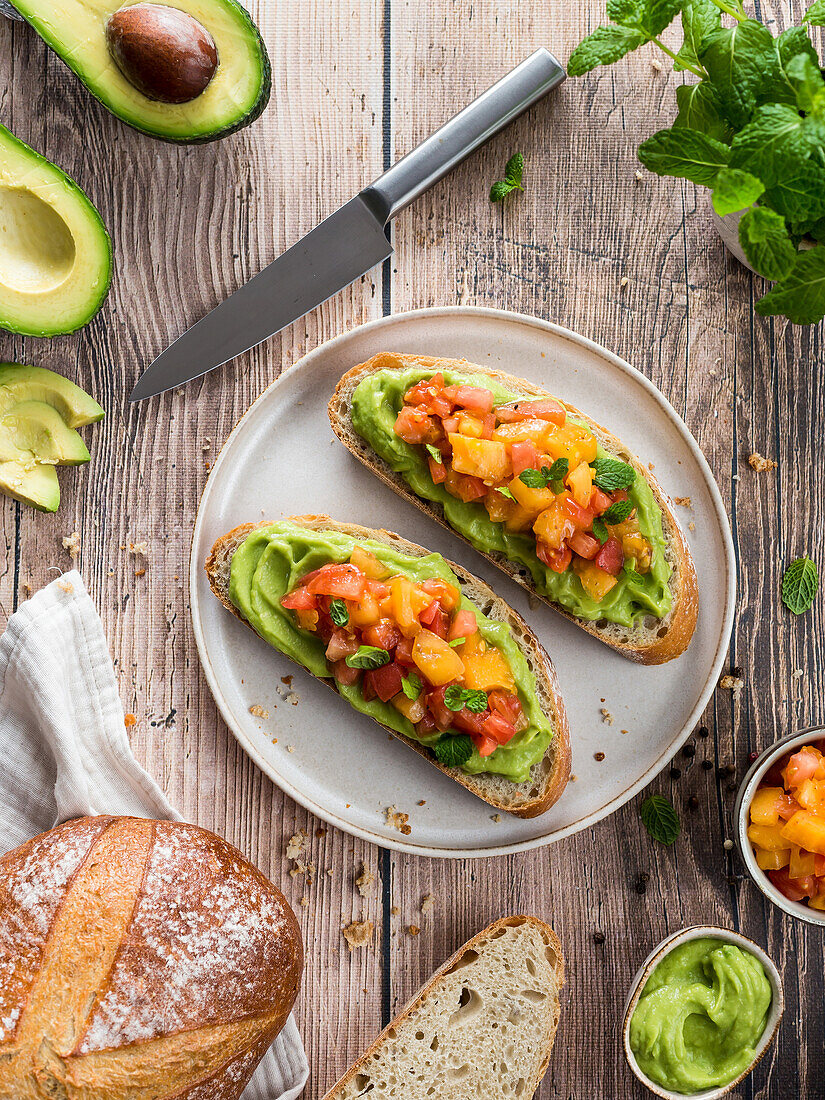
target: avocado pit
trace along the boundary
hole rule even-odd
[[[189,14],[176,8],[154,3],[140,3],[117,10],[110,18],[106,27],[106,40],[110,54],[125,78],[147,98],[164,103],[177,104],[191,102],[205,91],[217,71],[219,58],[215,42],[210,32]]]

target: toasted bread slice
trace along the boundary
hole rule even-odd
[[[470,775],[459,768],[442,766],[422,744],[385,726],[387,730],[417,752],[445,774],[497,809],[525,818],[535,817],[549,809],[560,797],[569,779],[571,760],[568,723],[554,668],[548,655],[522,618],[481,581],[456,564],[447,562],[461,582],[463,592],[487,617],[507,622],[535,678],[537,691],[542,710],[549,719],[554,733],[545,755],[533,768],[528,783],[517,784],[503,776],[491,774]],[[265,523],[241,525],[217,540],[205,564],[206,572],[213,592],[228,610],[246,622],[229,599],[229,583],[232,557],[236,549],[255,528],[269,525]],[[410,557],[422,557],[430,552],[391,532],[336,522],[326,516],[288,517],[288,521],[313,531],[334,530],[357,538],[377,540]],[[336,690],[334,679],[323,679],[332,690]]]
[[[514,916],[501,918],[463,945],[445,964],[326,1095],[325,1100],[424,1100],[531,1099],[547,1069],[560,1016],[559,994],[565,975],[560,942],[550,926],[531,916]]]
[[[667,558],[672,570],[669,582],[673,598],[671,610],[665,620],[648,616],[631,630],[604,620],[593,622],[580,619],[535,589],[532,578],[522,566],[499,553],[480,553],[524,588],[593,636],[628,658],[644,664],[660,664],[679,656],[688,646],[693,635],[698,611],[698,590],[695,568],[684,536],[668,500],[650,471],[611,433],[578,410],[529,382],[499,371],[487,370],[462,360],[389,353],[380,353],[346,373],[340,381],[327,409],[333,429],[346,448],[398,494],[416,505],[426,514],[465,541],[470,542],[446,522],[440,504],[421,499],[413,493],[402,476],[394,471],[353,429],[350,410],[352,395],[359,383],[370,373],[418,366],[437,371],[458,371],[484,386],[486,380],[492,379],[517,395],[532,398],[553,396],[562,403],[571,415],[585,423],[608,453],[633,467],[649,484],[662,514]]]

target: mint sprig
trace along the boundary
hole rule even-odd
[[[488,698],[487,693],[481,690],[464,688],[457,684],[452,684],[446,690],[444,699],[445,705],[450,711],[457,712],[465,707],[473,713],[479,714],[484,712],[488,707]]]
[[[408,675],[402,678],[402,691],[407,698],[414,701],[419,698],[423,688],[422,682],[419,676],[411,671]]]
[[[524,159],[522,153],[516,153],[508,160],[505,170],[504,179],[493,184],[490,191],[490,200],[495,203],[501,202],[515,190],[524,191],[523,182]]]
[[[338,598],[333,598],[330,602],[329,613],[333,623],[339,627],[345,626],[349,621],[349,613],[345,600]]]
[[[818,591],[819,579],[817,565],[809,558],[805,556],[792,562],[786,570],[782,580],[781,597],[784,604],[792,612],[797,615],[801,614],[809,610]]]
[[[672,845],[680,834],[681,826],[677,813],[669,800],[661,795],[652,795],[641,804],[640,813],[643,825],[652,838],[668,846]]]
[[[473,744],[471,738],[465,734],[443,737],[431,748],[437,760],[446,767],[459,767],[466,763],[473,754]]]
[[[614,502],[600,517],[604,524],[618,525],[629,518],[634,509],[634,503],[629,499]]]
[[[590,465],[593,469],[593,481],[596,486],[607,492],[612,492],[619,489],[625,489],[631,487],[635,481],[636,473],[633,467],[617,459],[607,457],[595,459]]]
[[[345,658],[345,662],[348,667],[366,670],[374,670],[388,664],[390,660],[390,653],[383,648],[365,645],[361,645],[356,652]]]

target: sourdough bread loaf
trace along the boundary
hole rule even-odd
[[[297,992],[304,957],[297,922],[282,893],[225,840],[190,824],[102,816],[71,821],[0,857],[0,1099],[9,1100],[238,1100],[257,1064],[286,1021]]]

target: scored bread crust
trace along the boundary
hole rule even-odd
[[[535,678],[539,701],[553,728],[553,737],[542,759],[533,766],[529,780],[521,785],[493,773],[470,775],[459,768],[444,766],[420,743],[380,722],[381,726],[445,774],[494,807],[523,818],[534,817],[546,812],[561,796],[570,776],[571,756],[568,721],[553,665],[549,656],[521,616],[502,600],[483,582],[455,563],[446,561],[461,582],[463,593],[489,617],[505,622],[510,628]],[[232,555],[253,530],[271,525],[272,520],[237,527],[217,540],[206,561],[205,568],[212,591],[229,611],[254,630],[229,599],[229,584]],[[378,541],[409,557],[423,557],[431,552],[390,531],[337,522],[324,515],[288,516],[286,521],[313,531],[332,530],[355,538]],[[338,693],[332,678],[325,678],[321,681]]]
[[[448,530],[472,546],[471,542],[445,520],[441,506],[418,497],[407,484],[354,430],[351,419],[351,401],[354,390],[367,375],[380,371],[421,367],[435,371],[454,370],[471,377],[476,376],[480,385],[487,379],[493,379],[511,391],[529,398],[553,396],[562,403],[569,413],[586,424],[606,451],[632,466],[649,484],[662,514],[667,559],[672,569],[669,584],[673,599],[671,611],[663,621],[649,616],[650,624],[644,621],[630,630],[603,620],[591,622],[579,618],[548,597],[538,592],[528,572],[501,553],[476,550],[525,589],[590,634],[628,658],[643,664],[660,664],[675,658],[685,651],[694,633],[698,611],[698,588],[695,568],[686,540],[669,501],[653,475],[613,434],[576,408],[528,381],[500,371],[480,367],[463,360],[379,352],[369,360],[350,369],[340,380],[328,407],[332,429],[346,448],[393,490]]]
[[[555,988],[553,996],[547,998],[547,1006],[551,1013],[550,1019],[546,1021],[546,1034],[540,1061],[532,1081],[525,1081],[525,1090],[519,1094],[526,1100],[533,1096],[548,1068],[560,1017],[560,1005],[559,994],[564,982],[564,960],[560,941],[551,927],[536,917],[524,915],[514,915],[499,919],[470,939],[453,954],[384,1029],[367,1050],[326,1093],[323,1100],[342,1100],[343,1091],[358,1073],[367,1068],[369,1061],[388,1041],[392,1043],[399,1028],[448,975],[459,968],[469,952],[481,953],[485,944],[512,929],[528,924],[541,936],[549,956],[555,958],[552,966]],[[489,1097],[496,1096],[500,1081],[490,1081]],[[449,1083],[431,1079],[434,1086]],[[491,1044],[495,1037],[491,1031]]]

